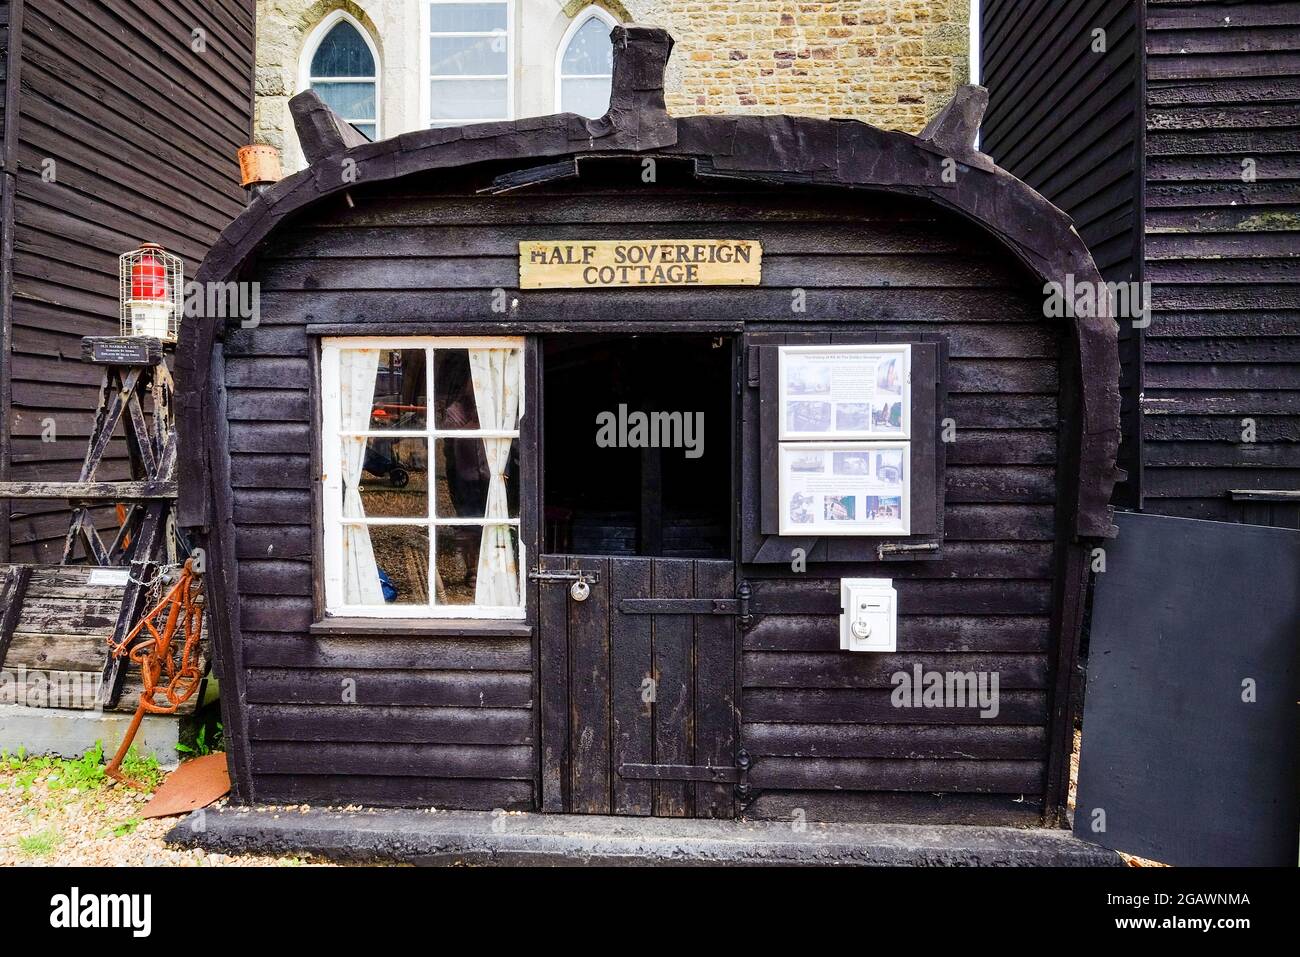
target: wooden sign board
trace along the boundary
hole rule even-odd
[[[681,286],[759,285],[761,277],[761,244],[751,240],[687,239],[657,240],[520,241],[520,289]]]

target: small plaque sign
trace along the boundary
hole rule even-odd
[[[752,240],[688,239],[650,240],[520,241],[520,289],[564,288],[602,288],[662,286],[758,285],[761,278],[761,244]]]
[[[88,579],[88,584],[106,586],[125,586],[129,580],[129,569],[125,568],[118,569],[97,569],[90,572]]]
[[[162,356],[161,341],[144,337],[84,337],[83,342],[83,360],[97,364],[132,366],[148,366],[156,364]]]

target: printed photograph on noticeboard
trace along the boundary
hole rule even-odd
[[[779,377],[780,439],[905,439],[910,437],[910,345],[903,344],[829,345],[821,346],[784,346],[779,348]]]
[[[888,536],[909,534],[910,522],[909,443],[862,442],[810,443],[781,443],[779,453],[780,535],[815,535]]]

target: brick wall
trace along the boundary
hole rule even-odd
[[[917,132],[947,101],[956,87],[968,81],[968,0],[882,0],[878,2],[761,2],[757,0],[635,0],[626,4],[638,21],[665,25],[677,40],[669,81],[668,106],[673,113],[776,113],[859,118],[879,126]]]

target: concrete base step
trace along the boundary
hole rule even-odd
[[[30,707],[19,705],[0,705],[0,750],[13,754],[21,748],[31,755],[55,755],[66,758],[77,758],[101,742],[107,757],[114,754],[129,726],[132,715],[112,712],[98,713],[94,711]],[[179,718],[151,715],[145,717],[134,742],[140,756],[154,755],[162,768],[170,770],[178,766]]]
[[[727,865],[988,866],[1118,866],[1123,863],[1116,853],[1082,842],[1067,831],[994,827],[867,824],[808,824],[798,831],[788,822],[718,821],[539,814],[535,813],[396,810],[337,810],[257,807],[196,811],[166,835],[169,842],[223,853],[304,854],[346,861],[389,861],[436,865]]]

